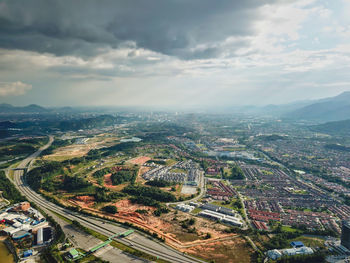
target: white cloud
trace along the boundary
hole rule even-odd
[[[0,49],[0,79],[10,82],[19,78],[26,83],[32,83],[36,87],[26,96],[5,99],[23,101],[28,98],[40,104],[39,96],[46,103],[45,90],[50,90],[49,103],[84,104],[89,100],[97,104],[122,104],[129,105],[180,103],[212,103],[216,102],[237,103],[248,103],[256,97],[271,95],[270,103],[274,102],[275,92],[280,103],[303,98],[304,90],[311,90],[307,94],[311,97],[322,89],[322,95],[332,95],[348,88],[350,64],[349,24],[340,19],[339,10],[325,1],[307,0],[286,0],[261,6],[250,24],[255,25],[248,34],[238,35],[228,32],[225,37],[191,44],[188,48],[189,54],[204,53],[211,50],[219,50],[212,56],[198,56],[198,59],[182,59],[178,56],[142,47],[131,41],[122,45],[112,47],[102,46],[94,53],[87,56],[79,56],[74,53],[58,55],[18,49]],[[4,84],[0,82],[0,96],[17,93],[7,87],[5,92]],[[204,26],[203,35],[207,32]]]
[[[1,97],[10,96],[17,96],[22,95],[26,93],[30,90],[32,89],[32,85],[24,83],[20,81],[16,81],[18,82],[0,82],[0,95]]]

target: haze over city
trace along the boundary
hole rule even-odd
[[[350,263],[350,0],[24,0],[0,0],[0,263],[30,262],[47,263],[146,263]]]
[[[0,102],[21,106],[33,103],[45,106],[133,106],[207,107],[216,106],[282,104],[301,100],[316,99],[333,96],[350,89],[350,41],[350,2],[346,0],[331,1],[321,0],[264,0],[224,1],[197,0],[187,1],[160,0],[142,1],[52,1],[42,0],[20,1],[9,0],[0,2]]]

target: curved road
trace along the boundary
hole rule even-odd
[[[23,195],[24,195],[31,201],[35,203],[40,207],[52,211],[65,217],[71,220],[76,220],[84,226],[104,235],[109,236],[122,231],[125,231],[125,228],[105,220],[100,220],[90,216],[82,215],[77,212],[74,212],[59,206],[50,202],[34,191],[25,183],[23,176],[23,170],[14,170],[14,178],[13,182]],[[150,238],[135,232],[135,233],[124,239],[115,238],[115,240],[128,246],[134,247],[134,248],[170,262],[183,263],[188,263],[199,262],[204,263],[204,261],[188,256],[166,245],[150,239]],[[52,143],[54,139],[50,136],[49,142],[44,146],[21,162],[16,168],[27,168],[35,158],[39,156],[43,150],[47,149]]]
[[[200,189],[200,193],[196,196],[195,197],[188,200],[173,202],[171,202],[167,203],[167,206],[180,204],[181,203],[186,203],[195,202],[202,198],[205,195],[206,191],[206,179],[204,175],[204,172],[201,172],[200,180],[199,181]]]

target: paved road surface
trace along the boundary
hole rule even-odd
[[[204,176],[204,172],[201,172],[200,178],[199,180],[200,194],[191,199],[185,201],[173,202],[167,203],[168,207],[170,205],[176,204],[183,203],[195,202],[202,198],[206,192],[206,184],[205,182],[206,178]]]
[[[98,244],[102,243],[102,241],[90,235],[89,235],[82,231],[77,229],[67,222],[60,218],[55,214],[48,210],[44,209],[44,211],[54,218],[56,222],[60,225],[66,236],[70,241],[74,247],[78,247],[83,249],[87,251]],[[145,263],[149,261],[134,257],[131,255],[127,254],[120,250],[111,246],[108,246],[94,253],[94,255],[112,263]]]

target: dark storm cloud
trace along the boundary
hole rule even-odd
[[[219,55],[222,51],[219,43],[230,36],[245,36],[253,33],[253,23],[258,15],[256,10],[260,6],[267,3],[277,1],[269,0],[135,0],[120,1],[116,0],[107,1],[103,0],[68,0],[30,0],[24,1],[8,0],[0,3],[0,47],[8,49],[20,49],[51,53],[57,55],[73,54],[79,56],[88,56],[95,55],[104,47],[116,48],[122,44],[129,43],[136,43],[136,46],[168,55],[177,56],[184,59],[209,58]]]

